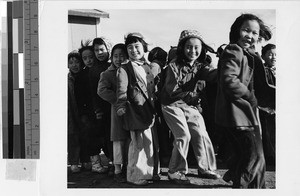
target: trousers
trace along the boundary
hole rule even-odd
[[[266,168],[263,150],[261,137],[259,127],[255,126],[248,130],[240,130],[236,128],[225,128],[228,138],[232,145],[232,156],[229,163],[228,162],[229,169],[227,172],[229,173],[233,182],[233,188],[265,188],[265,172]]]
[[[188,172],[188,167],[187,158],[189,147],[190,142],[193,149],[198,168],[198,169],[203,170],[216,170],[216,160],[212,143],[207,133],[203,118],[196,107],[192,106],[182,105],[162,105],[162,111],[166,122],[171,130],[174,137],[172,154],[169,165],[169,170],[171,173],[178,172],[178,171],[187,174]]]

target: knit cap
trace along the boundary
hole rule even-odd
[[[195,30],[185,30],[181,32],[180,36],[179,41],[178,43],[182,42],[182,41],[187,39],[190,38],[197,38],[201,40],[202,43],[203,41],[201,34],[197,31]]]
[[[127,36],[126,34],[124,38],[125,40],[126,43],[126,39],[130,37],[136,37],[140,38],[144,40],[144,37],[141,33],[137,32],[130,32],[132,33],[128,33]]]

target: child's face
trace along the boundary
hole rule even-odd
[[[113,53],[112,60],[113,64],[117,67],[119,67],[121,64],[122,63],[126,60],[126,58],[125,54],[123,50],[119,48],[115,49]]]
[[[191,62],[193,63],[200,55],[202,50],[202,45],[201,41],[197,38],[191,38],[187,40],[184,46],[184,54],[187,59]]]
[[[79,73],[81,71],[80,64],[80,60],[75,57],[71,57],[68,61],[68,67],[71,72],[77,74],[75,73]]]
[[[260,27],[257,21],[255,20],[246,20],[241,27],[240,32],[240,37],[237,43],[238,43],[238,45],[245,49],[247,49],[253,46],[258,42],[259,36]]]
[[[144,55],[144,48],[141,42],[135,42],[137,43],[132,43],[127,46],[128,54],[130,59],[133,60],[137,60],[141,59]]]
[[[276,50],[274,47],[274,49],[268,50],[265,54],[264,56],[263,54],[263,59],[268,67],[272,67],[276,65]]]
[[[98,45],[100,44],[95,44],[94,48],[94,52],[96,57],[99,61],[105,61],[107,60],[109,56],[106,46],[104,44]]]
[[[84,50],[82,53],[82,59],[85,65],[86,66],[88,67],[92,67],[94,63],[94,56],[92,51],[90,50]]]

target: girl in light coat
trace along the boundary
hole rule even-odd
[[[126,182],[126,173],[128,150],[128,146],[130,139],[128,131],[124,130],[121,119],[117,114],[115,108],[116,103],[117,99],[116,93],[117,87],[117,78],[116,76],[117,70],[120,66],[128,61],[128,56],[126,48],[124,44],[118,44],[113,47],[112,52],[111,58],[112,62],[110,66],[107,70],[101,73],[100,79],[98,85],[98,95],[104,100],[111,104],[111,129],[110,138],[113,143],[113,161],[115,169],[114,172],[114,179],[118,182]]]
[[[154,77],[149,66],[146,62],[144,56],[145,52],[147,52],[147,46],[143,36],[139,33],[131,33],[127,35],[125,43],[130,60],[128,64],[119,68],[117,74],[117,101],[116,105],[117,113],[123,120],[124,128],[130,132],[131,141],[129,147],[128,156],[127,177],[127,181],[136,185],[147,185],[149,180],[159,180],[158,171],[158,146],[156,146],[157,137],[155,132],[154,121],[155,120],[153,99],[154,85]]]

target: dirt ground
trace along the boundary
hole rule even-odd
[[[145,186],[137,186],[132,184],[126,183],[118,183],[114,181],[113,176],[109,176],[106,174],[101,174],[93,173],[89,171],[84,171],[79,173],[73,174],[68,171],[68,188],[173,188],[171,189],[178,188],[186,188],[209,189],[231,189],[232,187],[230,183],[227,183],[221,179],[215,180],[208,179],[204,179],[197,177],[197,169],[191,167],[187,176],[190,179],[191,183],[190,185],[180,185],[174,184],[168,180],[167,173],[168,170],[167,167],[161,167],[161,181],[151,183]],[[266,174],[266,187],[269,189],[276,189],[275,182],[276,182],[275,178],[276,174],[274,166],[268,166]],[[221,176],[228,170],[220,165],[217,171]]]

